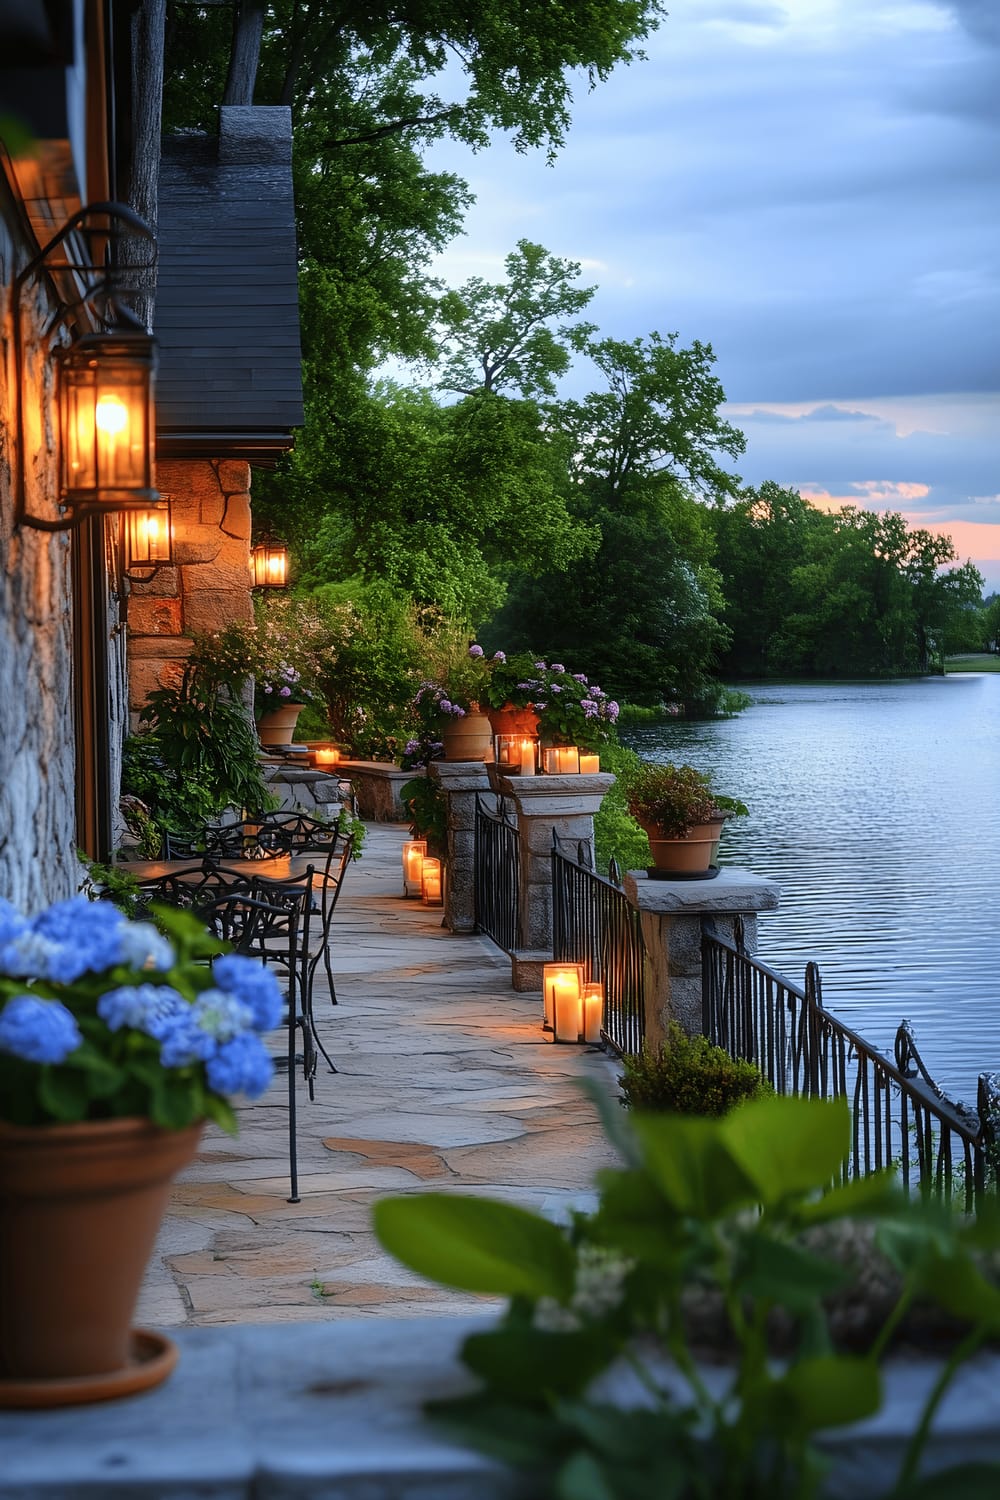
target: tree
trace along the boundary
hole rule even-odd
[[[573,73],[585,73],[591,86],[607,78],[616,65],[642,56],[641,44],[658,26],[663,10],[660,0],[595,0],[585,5],[553,5],[534,0],[507,8],[490,0],[397,0],[391,8],[376,0],[274,0],[264,9],[261,0],[234,0],[233,7],[173,4],[168,38],[173,109],[184,99],[185,124],[210,128],[217,103],[289,105],[298,124],[307,114],[327,115],[326,151],[372,139],[374,135],[420,131],[426,136],[446,130],[476,147],[487,144],[491,130],[510,132],[517,150],[544,145],[552,154],[562,144],[569,121]],[[379,100],[377,121],[359,121],[327,110],[329,85],[337,87],[349,76],[356,99]],[[388,86],[386,79],[398,80],[405,67],[414,85],[407,89]],[[453,92],[448,100],[434,90],[445,84]]]
[[[577,478],[598,477],[608,497],[625,500],[629,491],[660,476],[683,480],[695,491],[719,502],[737,491],[738,478],[720,467],[716,455],[738,456],[745,451],[745,437],[718,414],[725,397],[721,384],[711,373],[714,356],[711,346],[696,341],[688,348],[677,348],[677,334],[662,335],[653,331],[646,340],[586,339],[581,346],[605,378],[606,388],[587,395],[582,401],[566,401],[552,409],[552,418],[570,438]]]
[[[509,390],[524,397],[556,396],[555,380],[570,366],[570,342],[593,330],[591,325],[563,325],[553,330],[551,322],[579,313],[592,299],[595,288],[576,288],[570,284],[580,273],[580,264],[551,255],[541,246],[522,239],[505,260],[508,282],[494,285],[476,277],[443,297],[438,312],[448,353],[439,385],[444,389],[470,395],[477,391],[498,392]]]

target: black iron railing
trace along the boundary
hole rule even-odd
[[[513,953],[522,946],[519,917],[519,874],[518,835],[513,810],[501,796],[486,798],[481,794],[476,798],[474,877],[476,927],[507,953]]]
[[[644,992],[644,953],[639,914],[630,904],[620,888],[620,872],[612,860],[609,880],[599,876],[591,866],[590,842],[566,845],[553,830],[552,873],[553,923],[553,955],[556,961],[584,963],[587,982],[602,982],[605,995],[603,1037],[620,1054],[637,1055],[642,1049],[645,1021]]]
[[[918,1053],[909,1023],[901,1022],[891,1060],[823,1008],[818,966],[808,964],[803,989],[750,957],[743,948],[741,924],[738,919],[734,944],[706,928],[703,932],[703,1028],[707,1036],[731,1054],[754,1062],[779,1093],[821,1097],[846,1097],[852,1107],[852,1148],[843,1168],[845,1179],[895,1165],[905,1187],[962,1200],[968,1212],[986,1190],[996,1191],[994,1128],[1000,1084],[995,1074],[979,1077],[979,1114],[948,1098],[933,1082]]]

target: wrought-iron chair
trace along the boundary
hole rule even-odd
[[[299,1202],[297,1157],[296,1034],[301,1029],[303,1074],[313,1100],[316,1068],[316,1046],[311,1017],[301,1001],[303,968],[302,953],[308,954],[308,946],[301,948],[303,931],[308,932],[312,870],[308,879],[295,883],[293,891],[286,889],[292,882],[267,882],[279,888],[270,891],[266,900],[242,890],[221,896],[201,908],[199,914],[213,934],[232,945],[235,952],[282,968],[287,976],[287,1004],[286,1019],[290,1202]]]
[[[208,861],[156,877],[138,881],[139,899],[144,908],[155,902],[193,911],[201,917],[203,909],[220,898],[239,892],[249,893],[251,882],[246,874]]]
[[[330,852],[320,883],[321,899],[321,942],[317,944],[310,960],[310,992],[318,963],[322,956],[329,986],[331,1005],[337,1005],[337,999],[330,955],[330,935],[333,916],[347,870],[352,861],[355,841],[354,834],[348,834],[341,839],[339,849]]]
[[[308,814],[299,812],[276,811],[263,814],[257,824],[257,839],[262,848],[286,855],[316,851],[326,851],[335,848],[340,837],[338,825],[315,818]]]

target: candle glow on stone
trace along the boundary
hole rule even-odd
[[[427,841],[423,839],[404,841],[402,848],[402,854],[404,885],[404,893],[408,896],[420,896],[422,892],[422,874],[421,865],[427,850]]]
[[[556,1004],[557,991],[566,997],[575,995],[579,1001],[584,981],[584,966],[580,964],[561,962],[544,963],[543,970],[543,1030],[555,1031]]]

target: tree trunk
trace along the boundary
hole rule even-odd
[[[131,111],[132,145],[131,157],[123,174],[123,195],[127,203],[155,232],[157,223],[158,179],[161,133],[162,93],[166,0],[144,0],[131,17]],[[138,237],[125,237],[120,246],[120,263],[131,270],[128,280],[133,308],[146,327],[152,327],[156,280],[156,267],[148,264],[154,257],[152,242]]]
[[[222,103],[227,106],[252,106],[258,68],[266,6],[265,0],[240,0],[234,8],[233,35],[228,73]]]

